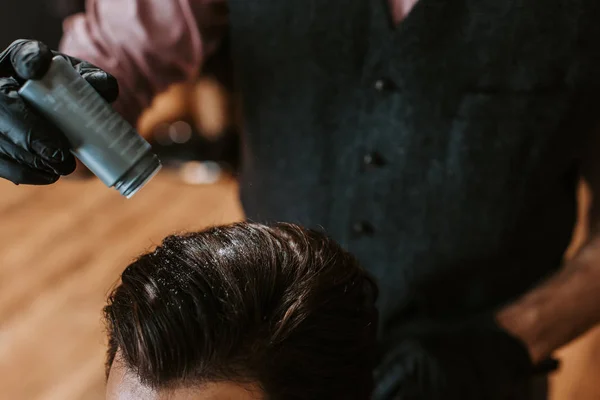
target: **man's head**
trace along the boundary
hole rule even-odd
[[[372,389],[372,374],[377,313],[374,306],[377,290],[372,280],[349,254],[324,235],[289,224],[270,226],[248,223],[242,223],[180,236],[170,236],[153,252],[143,255],[123,272],[121,284],[114,290],[105,309],[109,336],[108,368],[109,374],[107,398],[112,399],[288,399],[368,399]]]

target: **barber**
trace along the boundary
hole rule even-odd
[[[575,221],[576,189],[579,178],[587,178],[595,193],[600,187],[600,163],[585,149],[594,150],[600,83],[600,29],[595,20],[600,4],[593,0],[578,0],[567,7],[559,0],[513,2],[420,0],[415,6],[411,0],[339,0],[321,1],[229,0],[227,8],[223,0],[90,0],[87,12],[69,18],[61,51],[102,67],[70,59],[80,72],[110,102],[118,96],[113,74],[121,85],[115,108],[133,122],[156,94],[175,82],[193,78],[206,56],[216,51],[227,29],[233,44],[232,55],[243,100],[245,132],[241,195],[246,215],[254,221],[289,221],[324,229],[359,258],[378,280],[382,354],[378,361],[376,399],[543,399],[546,391],[533,383],[544,374],[543,363],[554,351],[596,325],[600,315],[600,241],[596,206],[591,214],[592,237],[572,262],[561,263]],[[52,53],[38,42],[19,41],[4,51],[0,59],[0,176],[19,184],[48,184],[73,171],[75,163],[61,134],[22,102],[16,92],[24,80],[43,76]]]

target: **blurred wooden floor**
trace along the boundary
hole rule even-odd
[[[237,199],[237,186],[232,181],[210,186],[187,186],[165,173],[158,177],[131,200],[125,200],[96,181],[66,181],[52,187],[17,187],[0,180],[0,400],[98,400],[103,398],[103,381],[104,339],[100,314],[107,292],[116,281],[121,271],[133,257],[157,243],[167,234],[175,231],[199,229],[208,225],[237,220],[242,215]],[[555,380],[555,400],[587,400],[600,399],[597,376],[600,371],[600,332],[594,332],[562,352],[566,357],[563,370]],[[582,227],[576,235],[579,241],[585,233]]]

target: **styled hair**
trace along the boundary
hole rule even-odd
[[[324,234],[289,224],[266,225],[251,223],[239,223],[183,235],[168,236],[154,251],[143,255],[124,270],[120,283],[111,294],[105,310],[109,339],[108,370],[118,350],[126,367],[137,374],[144,384],[157,388],[200,385],[204,382],[228,381],[257,383],[269,399],[369,399],[373,389],[372,373],[374,365],[377,316],[375,305],[377,289],[373,281],[352,256]]]

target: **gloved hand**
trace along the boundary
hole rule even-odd
[[[41,185],[55,183],[61,175],[67,175],[73,172],[76,165],[75,160],[69,149],[69,143],[61,132],[32,108],[19,96],[18,91],[25,81],[31,79],[40,79],[48,70],[52,57],[59,54],[50,50],[45,44],[35,41],[17,40],[0,54],[0,178],[5,178],[16,184],[26,184]],[[63,55],[85,79],[109,102],[113,102],[118,97],[118,86],[115,78],[98,68],[86,62]]]
[[[522,343],[499,328],[490,314],[470,320],[452,324],[427,321],[421,321],[397,327],[384,335],[381,361],[376,371],[376,389],[372,400],[515,400],[528,399],[531,381],[535,371],[526,348]]]

